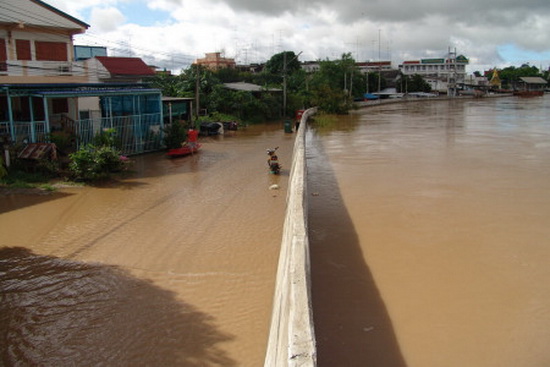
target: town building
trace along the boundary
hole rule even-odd
[[[500,76],[499,76],[497,68],[495,67],[492,72],[491,78],[489,81],[490,86],[496,89],[501,89],[502,87],[502,82]]]
[[[216,52],[212,53],[206,53],[204,58],[200,58],[196,60],[194,64],[202,66],[210,70],[215,71],[226,68],[236,68],[236,61],[232,58],[228,58],[222,57],[220,52]]]
[[[459,85],[465,83],[466,77],[466,66],[470,61],[463,55],[456,56],[456,52],[449,52],[448,57],[436,58],[430,58],[417,60],[405,61],[399,66],[401,73],[406,76],[419,75],[431,86],[433,91],[455,95]]]
[[[162,142],[163,124],[161,92],[142,83],[143,78],[155,73],[139,59],[98,56],[77,60],[72,36],[85,32],[89,26],[85,23],[39,0],[0,0],[1,11],[0,16],[0,138],[13,143],[38,143],[53,140],[56,135],[61,135],[81,146],[92,141],[95,135],[107,128],[115,129],[125,154],[133,154],[158,149]]]
[[[74,69],[79,67],[73,63],[75,59],[72,37],[77,34],[84,33],[89,25],[60,11],[41,1],[19,0],[0,0],[0,5],[2,9],[0,13],[0,83],[43,83],[84,82],[86,77],[78,78],[73,73]]]
[[[514,94],[520,96],[542,96],[549,82],[540,77],[520,77],[518,81],[514,84]]]
[[[392,65],[391,61],[368,61],[364,62],[357,62],[356,65],[361,72],[366,73],[375,73],[385,71],[392,70]]]
[[[308,73],[312,73],[316,72],[320,70],[320,63],[317,61],[306,61],[301,63],[301,68]]]

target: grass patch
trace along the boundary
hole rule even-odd
[[[337,117],[335,115],[331,115],[322,113],[318,114],[316,114],[313,118],[313,122],[319,127],[329,127],[335,125],[338,121]]]

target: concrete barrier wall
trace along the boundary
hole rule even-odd
[[[305,110],[300,123],[300,127],[297,131],[289,180],[287,200],[287,206],[277,273],[270,331],[264,366],[269,367],[296,366],[316,366],[316,349],[311,300],[309,246],[307,228],[307,201],[305,139],[305,132],[308,117],[316,113],[316,108]]]

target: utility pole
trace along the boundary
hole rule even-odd
[[[381,55],[380,50],[381,46],[380,41],[380,34],[381,30],[379,28],[378,33],[378,68],[379,72],[378,79],[378,93],[380,93],[381,89]]]
[[[200,72],[200,65],[196,64],[196,72],[195,93],[196,110],[196,114],[195,123],[192,125],[197,125],[198,123],[198,119],[200,112],[200,90],[199,86]]]
[[[286,82],[287,76],[287,64],[291,62],[298,58],[302,53],[304,51],[302,51],[296,55],[292,59],[287,62],[287,51],[284,51],[283,54],[283,117],[286,117],[287,93],[287,80]]]
[[[286,80],[287,68],[287,64],[286,57],[287,55],[285,50],[283,54],[284,55],[283,64],[283,118],[286,118],[286,112],[287,94],[286,96],[287,90],[287,84]]]

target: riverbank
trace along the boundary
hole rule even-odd
[[[494,98],[512,97],[514,95],[511,93],[507,93],[505,94],[487,94],[480,97],[476,96],[461,96],[451,97],[447,96],[433,97],[428,97],[424,98],[420,97],[416,97],[392,98],[382,99],[371,101],[363,101],[354,103],[354,108],[350,113],[356,113],[361,110],[365,108],[374,107],[382,105],[402,103],[436,102],[442,101],[461,100],[481,99]]]

